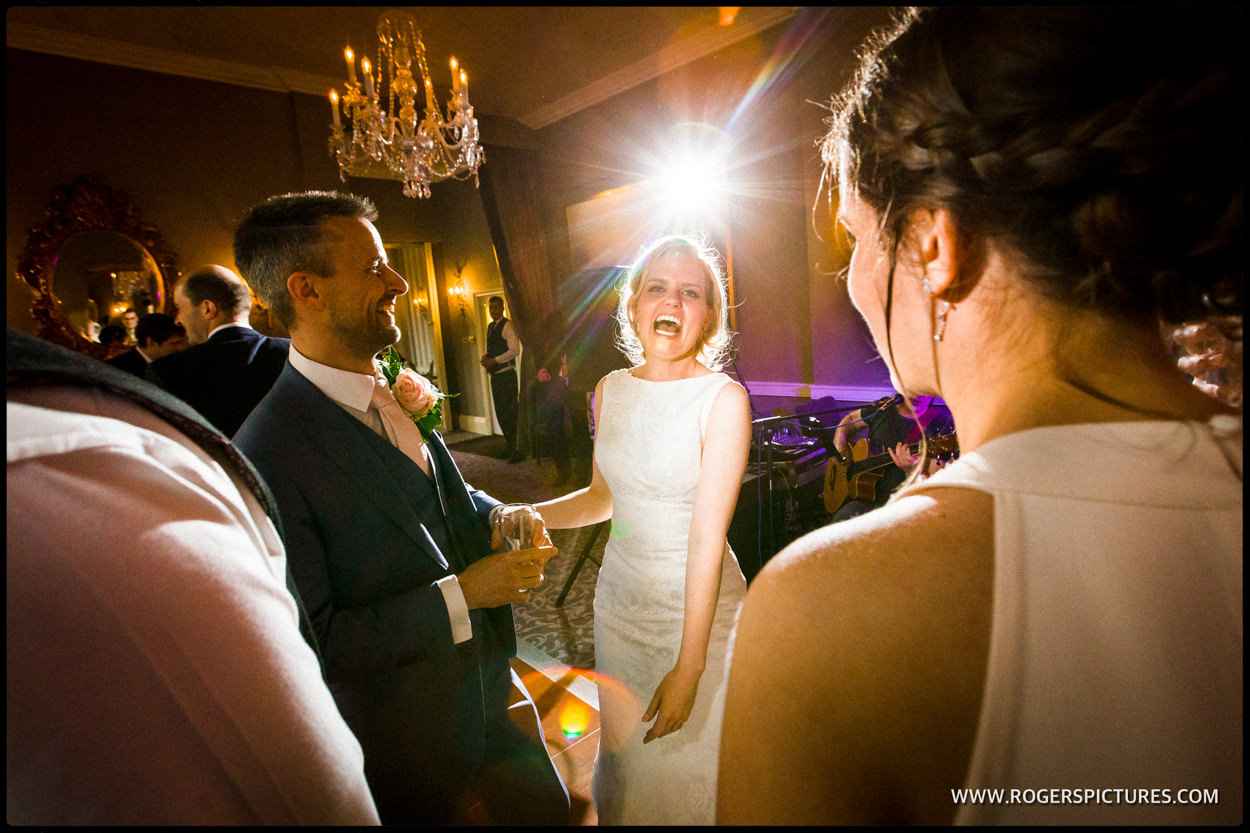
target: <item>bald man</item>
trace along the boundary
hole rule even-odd
[[[189,404],[227,436],[232,436],[273,385],[285,365],[290,343],[289,339],[266,336],[250,327],[251,293],[246,283],[230,269],[215,264],[198,269],[179,281],[174,292],[178,323],[185,328],[191,346],[181,352],[153,361],[148,365],[147,378]]]

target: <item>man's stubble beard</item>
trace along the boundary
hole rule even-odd
[[[340,340],[361,357],[366,355],[373,356],[387,347],[399,343],[402,336],[397,324],[386,325],[343,322],[336,312],[331,317],[331,321],[340,335]]]

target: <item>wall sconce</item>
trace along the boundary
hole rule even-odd
[[[451,300],[455,301],[458,305],[462,315],[467,315],[466,306],[466,291],[462,283],[458,279],[449,285],[448,290],[448,294]]]
[[[456,302],[467,331],[464,341],[469,342],[476,341],[472,328],[469,324],[467,309],[467,291],[462,278],[464,264],[460,263],[456,265],[454,277],[448,283],[447,291],[450,299]]]
[[[421,318],[428,322],[430,321],[430,313],[427,300],[424,295],[414,295],[412,301],[413,305],[417,308],[417,312]]]
[[[448,292],[449,298],[457,303],[460,311],[461,315],[467,317],[467,291],[464,285],[462,277],[464,268],[464,264],[457,264],[453,278],[448,283]]]

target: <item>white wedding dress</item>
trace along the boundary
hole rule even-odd
[[[726,655],[729,638],[747,583],[729,546],[725,546],[720,593],[705,666],[692,713],[682,729],[644,746],[642,740],[650,724],[640,722],[660,682],[676,663],[682,637],[687,547],[707,419],[718,391],[733,380],[721,373],[668,382],[645,381],[620,369],[604,379],[594,457],[613,497],[612,527],[596,587],[594,637],[601,720],[601,737],[592,790],[600,824],[714,824],[718,757],[727,672]]]

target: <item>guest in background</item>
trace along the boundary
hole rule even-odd
[[[548,451],[556,466],[557,474],[551,485],[562,486],[572,478],[570,451],[565,431],[567,387],[558,370],[555,376],[545,365],[537,371],[537,379],[533,387],[535,407],[538,423],[545,436]]]
[[[839,422],[834,432],[834,446],[850,465],[863,460],[852,452],[852,446],[867,438],[866,457],[884,455],[890,458],[887,465],[860,476],[862,492],[835,509],[832,520],[836,522],[860,515],[885,504],[891,495],[904,481],[912,469],[912,456],[907,446],[917,444],[923,436],[930,439],[953,432],[948,414],[940,412],[929,396],[904,397],[900,395],[885,399],[846,414]],[[932,474],[938,467],[937,457],[930,456],[926,459],[924,474]]]
[[[126,344],[132,346],[138,343],[137,328],[140,318],[137,312],[132,309],[126,309],[122,316],[122,325],[126,331]]]
[[[718,753],[729,633],[747,584],[726,536],[747,462],[752,427],[746,390],[721,371],[729,346],[724,277],[716,252],[691,239],[675,235],[654,242],[627,274],[620,291],[619,342],[634,366],[603,377],[595,391],[596,445],[591,485],[537,506],[551,529],[613,522],[596,587],[594,637],[602,726],[592,792],[600,822],[606,824],[711,824],[714,820]]]
[[[194,407],[227,436],[233,435],[256,405],[272,387],[286,363],[290,340],[261,335],[248,324],[252,296],[247,285],[232,270],[210,264],[180,280],[174,291],[178,323],[185,326],[191,346],[182,352],[153,361],[148,368],[148,378]]]
[[[556,465],[557,473],[552,485],[557,487],[568,483],[572,477],[570,449],[565,427],[568,411],[569,391],[566,372],[567,364],[561,348],[565,342],[557,336],[566,325],[563,312],[557,311],[549,316],[542,329],[542,336],[549,343],[553,342],[558,346],[542,350],[541,365],[536,374],[536,381],[531,388],[531,400],[534,404],[535,422],[545,439],[547,451]]]
[[[487,329],[486,350],[479,362],[489,373],[496,416],[505,438],[506,448],[497,456],[511,463],[521,462],[526,456],[517,448],[516,439],[518,396],[518,381],[517,364],[521,351],[521,343],[512,322],[504,316],[504,302],[501,296],[492,296],[487,303],[492,322]]]
[[[148,364],[152,361],[185,349],[188,345],[185,329],[169,316],[159,313],[152,313],[140,319],[135,330],[137,341],[136,347],[107,361],[107,363],[140,377],[145,377]]]
[[[402,409],[374,357],[399,340],[394,302],[409,289],[405,279],[388,266],[371,201],[353,195],[313,192],[274,197],[253,209],[235,234],[235,259],[263,301],[292,333],[290,360],[276,384],[240,429],[235,441],[266,477],[281,511],[294,580],[309,609],[331,690],[365,752],[366,773],[384,824],[445,824],[461,821],[470,791],[477,792],[494,824],[567,824],[570,800],[544,746],[512,724],[507,703],[512,689],[528,695],[508,661],[517,651],[511,604],[529,601],[528,591],[542,583],[542,566],[555,550],[549,546],[492,554],[490,515],[500,503],[464,483],[437,429],[424,436]],[[541,738],[537,712],[530,704],[528,726]]]
[[[770,561],[752,585],[739,619],[724,727],[718,821],[723,823],[1234,824],[1243,820],[1242,422],[1239,414],[1195,389],[1160,337],[1160,326],[1241,310],[1243,279],[1242,12],[1231,8],[942,6],[912,12],[868,44],[857,75],[835,102],[824,157],[838,184],[838,216],[856,240],[847,278],[850,297],[865,319],[899,392],[939,396],[949,404],[962,448],[959,459],[874,512],[805,536]],[[1039,790],[1039,801],[975,801],[959,789]],[[1179,799],[1179,788],[1218,791],[1218,803]],[[1073,788],[1066,801],[1049,787]]]
[[[122,326],[115,324],[109,324],[102,327],[99,332],[98,339],[101,344],[111,348],[123,348],[126,344],[126,330]]]
[[[300,635],[297,604],[285,585],[285,554],[277,531],[263,507],[269,495],[248,463],[190,407],[143,380],[10,329],[7,334],[6,615],[6,819],[11,826],[303,825],[377,824],[377,813],[366,783],[361,746],[339,714],[311,648]]]

